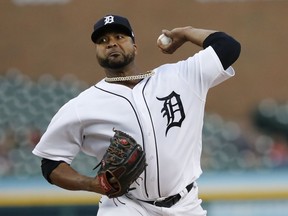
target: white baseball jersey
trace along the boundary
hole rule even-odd
[[[232,66],[225,71],[213,48],[209,47],[186,60],[171,64],[166,64],[154,69],[155,73],[152,77],[143,79],[132,89],[120,84],[108,83],[103,80],[86,90],[63,106],[53,118],[42,138],[33,151],[37,156],[53,160],[61,160],[70,164],[79,151],[95,157],[100,160],[104,154],[114,133],[113,128],[129,134],[145,149],[148,166],[141,176],[144,180],[137,180],[140,185],[134,184],[136,190],[131,191],[132,196],[144,200],[151,200],[161,197],[165,197],[179,193],[184,188],[199,177],[201,173],[200,158],[202,147],[202,131],[205,101],[208,89],[235,75]]]

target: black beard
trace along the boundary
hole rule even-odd
[[[130,54],[129,54],[125,56],[124,56],[123,60],[119,61],[115,61],[108,59],[110,58],[102,59],[98,58],[98,61],[101,67],[102,66],[104,68],[115,69],[119,69],[124,67],[129,64],[133,61],[134,61],[135,55],[136,54],[132,53]]]

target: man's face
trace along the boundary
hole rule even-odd
[[[132,38],[120,32],[108,32],[104,33],[97,39],[96,44],[96,56],[99,63],[103,68],[114,69],[119,69],[124,67],[134,61],[137,50],[136,46],[133,42]]]

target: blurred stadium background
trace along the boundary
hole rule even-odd
[[[200,193],[209,216],[229,215],[234,216],[286,216],[288,211],[288,82],[286,67],[288,30],[286,25],[288,1],[284,0],[181,0],[177,1],[169,0],[146,1],[78,0],[0,0],[0,7],[0,130],[0,215],[10,216],[23,215],[61,216],[96,215],[99,196],[91,193],[65,191],[49,184],[41,177],[40,160],[32,155],[31,151],[45,130],[51,118],[63,104],[89,86],[103,78],[104,74],[96,63],[93,44],[89,39],[95,20],[108,13],[121,14],[130,18],[139,48],[138,63],[145,71],[163,63],[176,61],[187,57],[199,49],[187,44],[172,56],[162,55],[157,49],[155,41],[163,28],[169,29],[180,26],[191,25],[202,28],[219,29],[234,35],[242,43],[242,53],[239,60],[234,66],[238,76],[211,90],[208,97],[203,135],[203,153],[202,160],[204,175],[199,179]],[[80,154],[72,164],[76,169],[88,175],[94,176],[92,169],[96,162],[94,158]]]

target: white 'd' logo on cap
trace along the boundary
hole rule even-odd
[[[104,25],[109,24],[114,22],[114,16],[105,16],[107,17],[103,17],[105,18],[104,23]]]

